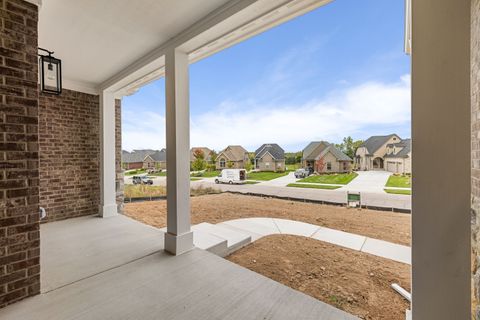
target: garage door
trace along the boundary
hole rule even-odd
[[[387,162],[387,166],[386,167],[387,171],[395,173],[397,173],[397,167],[396,162]]]

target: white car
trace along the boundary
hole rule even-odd
[[[220,184],[218,183],[238,184],[242,184],[246,183],[246,170],[244,169],[223,169],[217,178],[216,176],[215,183]]]

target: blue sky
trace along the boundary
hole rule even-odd
[[[355,139],[365,139],[372,135],[396,133],[403,137],[410,137],[410,57],[403,52],[404,22],[404,0],[336,0],[329,4],[191,65],[190,72],[191,146],[208,146],[218,151],[230,144],[240,144],[252,151],[263,143],[277,142],[287,151],[301,150],[311,140],[326,140],[332,142],[340,142],[344,136],[350,135]],[[136,94],[123,98],[123,148],[127,150],[146,148],[158,149],[165,146],[165,103],[164,78],[142,88]]]

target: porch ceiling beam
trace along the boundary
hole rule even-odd
[[[314,9],[332,2],[334,0],[238,0],[230,2],[179,34],[133,64],[129,66],[113,77],[101,84],[101,88],[110,88],[110,90],[120,90],[119,96],[132,94],[140,87],[158,79],[164,76],[164,54],[169,47],[180,48],[188,54],[189,63],[195,62],[214,54],[293,18],[306,13]]]
[[[169,40],[132,64],[128,66],[120,72],[104,82],[100,85],[100,89],[116,90],[121,89],[122,80],[137,76],[137,77],[144,76],[141,72],[153,65],[158,64],[158,59],[162,58],[169,48],[175,48],[180,46],[184,43],[230,17],[258,0],[231,0],[231,1],[208,15],[203,19],[195,23],[185,30],[173,38]],[[160,68],[163,64],[158,65]]]

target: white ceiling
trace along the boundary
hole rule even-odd
[[[228,2],[228,0],[99,0],[44,0],[40,9],[39,22],[39,46],[55,52],[55,56],[62,59],[63,78],[69,81],[83,82],[88,85],[98,85],[120,71],[180,32],[215,9]]]

